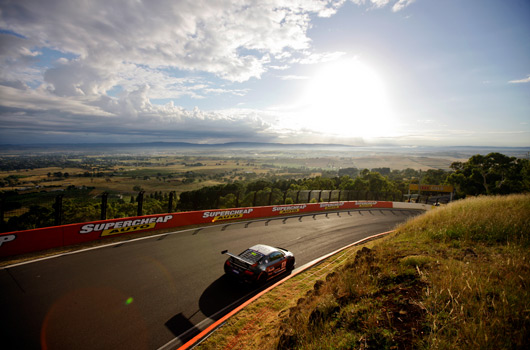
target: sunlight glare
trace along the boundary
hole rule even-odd
[[[383,82],[375,71],[370,67],[355,59],[331,63],[319,70],[309,84],[302,99],[302,117],[304,128],[342,137],[363,137],[368,138],[389,136],[393,134],[393,119]]]

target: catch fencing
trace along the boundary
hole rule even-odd
[[[0,201],[0,232],[7,232],[94,221],[148,215],[201,210],[278,205],[360,200],[388,201],[401,202],[409,200],[406,194],[399,192],[380,192],[341,190],[285,190],[274,189],[270,191],[251,191],[245,192],[211,191],[202,193],[197,191],[181,193],[180,198],[175,192],[146,194],[143,190],[129,197],[124,197],[120,195],[105,193],[95,197],[81,199],[67,192],[48,197],[48,201],[43,203],[25,203],[19,204],[4,200]],[[414,198],[412,202],[421,203],[434,203],[433,197],[423,196]]]

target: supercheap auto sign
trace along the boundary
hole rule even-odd
[[[212,218],[211,222],[243,218],[247,214],[253,213],[254,209],[252,208],[245,209],[238,209],[219,211],[208,211],[204,212],[202,217],[205,219]]]
[[[274,206],[272,209],[272,213],[275,214],[288,214],[297,213],[304,210],[307,206],[306,204],[299,204],[301,205],[296,205],[278,206]]]
[[[153,229],[155,229],[158,223],[166,223],[173,218],[173,215],[167,215],[163,216],[131,220],[125,220],[95,224],[94,223],[83,225],[78,233],[83,234],[87,234],[93,232],[101,232],[101,237],[124,233]]]

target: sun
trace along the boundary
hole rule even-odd
[[[302,96],[299,122],[304,128],[322,133],[343,137],[360,137],[369,138],[391,136],[393,132],[393,118],[386,91],[385,84],[374,69],[356,59],[350,59],[330,63],[319,70],[309,82]]]

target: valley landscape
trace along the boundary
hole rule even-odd
[[[486,154],[494,151],[522,158],[527,156],[530,148],[460,147],[356,147],[340,145],[297,144],[263,144],[241,143],[210,145],[175,143],[149,144],[99,144],[0,146],[0,179],[3,191],[58,191],[70,187],[92,187],[94,195],[107,191],[129,195],[138,191],[133,188],[138,185],[147,192],[162,191],[174,191],[178,193],[207,186],[238,181],[249,181],[261,178],[306,178],[318,176],[337,176],[340,169],[349,168],[365,169],[388,168],[392,170],[412,169],[416,171],[439,170],[449,171],[453,162],[464,161],[474,154]]]

